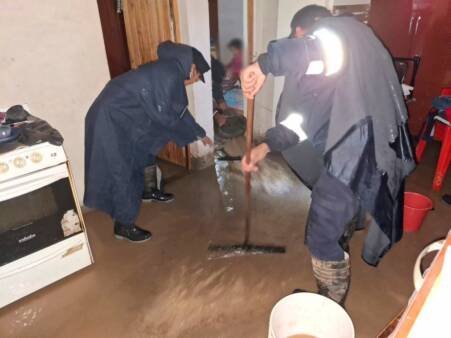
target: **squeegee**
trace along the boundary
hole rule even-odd
[[[251,227],[251,172],[245,172],[245,194],[246,198],[245,231],[243,243],[226,245],[213,244],[209,245],[208,249],[211,253],[215,253],[209,258],[224,258],[247,255],[270,254],[278,254],[285,253],[287,249],[283,246],[265,245],[259,245],[251,243],[250,239]],[[250,164],[250,159],[253,140],[254,101],[253,99],[247,99],[247,114],[246,137],[246,162]]]

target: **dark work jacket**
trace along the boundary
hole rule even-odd
[[[372,219],[362,256],[368,264],[375,265],[386,252],[402,235],[403,183],[405,178],[415,167],[406,124],[407,114],[400,86],[389,54],[369,28],[352,18],[331,17],[320,20],[312,30],[327,29],[338,35],[345,51],[344,65],[338,73],[327,77],[324,73],[316,75],[306,75],[311,61],[326,60],[320,42],[313,35],[300,39],[283,39],[269,43],[268,52],[259,57],[259,63],[263,72],[285,77],[284,88],[279,101],[275,127],[266,132],[266,141],[271,150],[282,152],[290,165],[305,165],[300,148],[305,143],[312,145],[308,162],[324,167],[327,172],[351,189],[360,208],[371,215]],[[301,144],[297,134],[280,123],[293,113],[303,116],[302,128],[309,139]],[[322,215],[323,219],[334,219],[333,215]],[[317,175],[310,183],[314,186]],[[309,170],[318,173],[322,170]]]
[[[188,102],[184,82],[189,76],[192,60],[192,47],[168,42],[160,44],[158,51],[159,61],[145,64],[110,81],[96,99],[88,111],[85,121],[85,189],[84,202],[86,206],[103,210],[109,214],[116,220],[127,224],[134,222],[138,215],[143,187],[143,170],[149,163],[169,141],[173,141],[181,147],[205,136],[205,132],[195,121],[187,109]]]

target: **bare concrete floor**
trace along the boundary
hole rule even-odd
[[[86,217],[90,240],[96,261],[94,265],[7,307],[0,310],[0,337],[219,337],[266,337],[268,320],[272,306],[295,288],[315,289],[308,252],[303,243],[303,231],[309,203],[309,191],[298,183],[284,196],[267,197],[260,192],[254,203],[253,238],[256,242],[287,245],[288,254],[275,256],[257,256],[207,261],[207,247],[210,242],[237,242],[241,240],[243,223],[239,208],[229,213],[225,213],[213,169],[207,169],[171,183],[166,189],[177,194],[177,201],[167,205],[147,204],[143,206],[138,223],[152,230],[154,236],[151,241],[136,245],[113,239],[110,217],[98,212],[90,212]],[[431,183],[437,152],[435,148],[428,151],[425,161],[409,180],[408,189],[429,195],[435,201],[435,211],[430,213],[420,232],[406,235],[387,255],[377,268],[369,267],[359,258],[365,232],[357,233],[352,242],[352,284],[347,303],[347,308],[356,328],[356,337],[374,337],[405,305],[413,289],[412,269],[416,256],[425,245],[437,238],[443,237],[451,226],[451,208],[440,202],[440,195],[431,191]],[[451,192],[451,180],[449,176],[443,192]]]

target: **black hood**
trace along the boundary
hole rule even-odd
[[[210,70],[210,67],[200,51],[195,48],[188,45],[177,43],[170,41],[166,41],[159,44],[157,52],[159,59],[164,60],[176,60],[178,63],[183,74],[186,79],[189,79],[190,76],[191,66],[194,63],[200,75],[201,80],[205,83],[204,79],[203,74],[209,70]]]
[[[159,44],[157,52],[158,58],[162,60],[176,60],[185,78],[188,79],[190,76],[191,66],[193,63],[193,56],[192,47],[184,44],[176,43],[170,41],[166,41]]]

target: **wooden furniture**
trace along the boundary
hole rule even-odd
[[[445,0],[372,0],[369,17],[369,24],[389,50],[394,57],[413,57],[417,55],[421,57],[421,62],[416,79],[415,100],[409,103],[410,118],[409,122],[412,133],[418,133],[429,110],[430,104],[441,88],[451,86],[451,26],[450,22],[451,14],[451,1]]]
[[[178,19],[177,1],[171,0],[124,0],[124,15],[130,61],[132,68],[136,68],[140,65],[157,59],[157,48],[160,42],[168,40],[180,41],[180,35]]]

